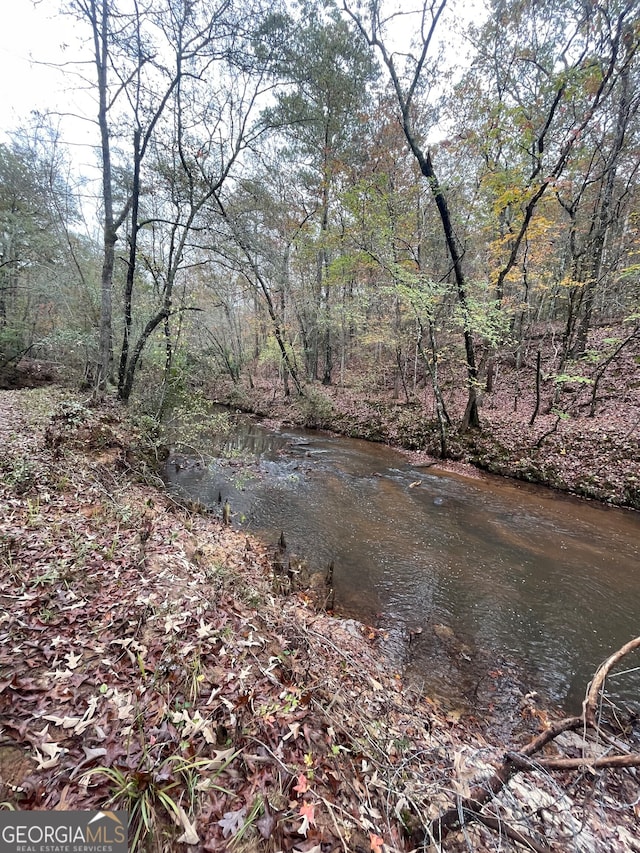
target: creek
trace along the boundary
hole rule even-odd
[[[233,415],[233,429],[190,452],[171,455],[165,466],[165,480],[179,493],[221,513],[219,499],[230,501],[233,525],[274,544],[283,530],[289,550],[305,557],[311,570],[325,571],[332,561],[336,611],[384,629],[383,649],[394,663],[451,706],[494,706],[497,679],[506,672],[516,674],[523,691],[534,690],[569,713],[579,712],[587,683],[604,658],[640,632],[640,517],[635,513],[585,502],[546,489],[490,476],[466,478],[429,468],[413,466],[401,452],[378,444],[311,431],[271,431],[245,415]],[[640,671],[634,670],[607,681],[614,701],[640,709]]]

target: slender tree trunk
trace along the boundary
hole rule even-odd
[[[440,457],[445,460],[448,456],[448,450],[447,429],[450,424],[450,420],[442,396],[439,384],[437,348],[434,329],[431,320],[429,320],[429,334],[432,356],[431,360],[427,357],[422,344],[424,330],[421,320],[417,318],[418,327],[417,348],[430,375],[436,406],[436,412],[439,432],[440,450]]]
[[[128,263],[124,297],[124,323],[123,338],[120,355],[118,381],[118,395],[122,397],[129,354],[132,319],[132,300],[135,276],[137,250],[139,197],[140,187],[140,131],[137,127],[134,133],[134,170],[132,192],[131,229]]]
[[[286,397],[290,397],[289,376],[288,364],[283,360],[282,363],[282,372],[284,395]],[[286,302],[285,286],[283,281],[283,285],[280,291],[280,315],[284,323],[285,318]],[[288,275],[288,259],[289,251],[287,247],[284,260],[285,270],[284,280],[287,281]]]
[[[293,382],[299,395],[304,396],[302,386],[297,375],[297,371],[288,353],[283,328],[283,318],[279,318],[269,287],[260,270],[245,240],[240,234],[235,234],[238,243],[251,268],[255,281],[246,273],[244,273],[247,280],[254,289],[261,292],[264,297],[274,336],[282,357],[282,362]],[[233,223],[229,219],[226,211],[220,199],[215,198],[221,213],[233,227]]]
[[[150,336],[155,330],[165,319],[168,315],[165,307],[149,320],[137,341],[131,353],[126,372],[122,390],[120,397],[123,402],[128,402],[132,391],[136,371],[139,359]]]
[[[8,305],[15,288],[15,271],[17,260],[15,255],[14,244],[11,233],[5,233],[3,241],[3,259],[0,265],[0,328],[6,327],[7,323],[7,315]]]
[[[418,136],[413,127],[411,115],[413,98],[441,15],[448,0],[437,0],[430,5],[431,21],[422,31],[422,45],[409,89],[404,90],[396,66],[395,55],[390,53],[379,35],[380,5],[376,0],[370,4],[371,28],[368,32],[358,12],[353,12],[347,0],[343,0],[343,8],[356,24],[369,44],[378,48],[390,75],[400,109],[405,137],[423,175],[427,180],[439,214],[446,243],[452,263],[458,300],[462,310],[464,327],[463,333],[466,361],[468,399],[462,423],[463,429],[480,427],[477,397],[478,368],[476,362],[474,339],[470,329],[466,281],[462,265],[463,250],[454,230],[445,193],[437,178],[429,150],[425,153],[418,142]]]
[[[416,142],[408,115],[404,116],[405,134],[423,174],[428,181],[439,215],[452,264],[456,287],[457,297],[463,313],[464,330],[463,334],[465,350],[468,388],[468,399],[462,423],[463,430],[480,427],[477,397],[478,370],[476,360],[474,339],[467,323],[469,313],[466,280],[462,265],[462,248],[453,228],[447,200],[434,169],[430,152],[425,155]]]
[[[573,353],[578,356],[584,354],[591,324],[594,298],[602,273],[607,236],[612,219],[611,210],[616,176],[630,118],[629,87],[629,65],[626,65],[621,75],[621,92],[617,116],[615,141],[607,161],[605,178],[600,200],[595,215],[595,225],[589,260],[589,275],[584,287],[583,305],[584,309],[577,333]]]
[[[532,427],[539,412],[540,400],[541,378],[541,352],[538,348],[536,360],[536,375],[535,398],[535,407],[529,422],[529,426]]]
[[[318,256],[318,287],[321,303],[321,320],[323,321],[322,340],[323,370],[322,385],[331,385],[332,379],[333,361],[332,342],[330,318],[330,289],[328,277],[329,258],[326,243],[329,221],[329,189],[330,173],[327,159],[329,148],[328,127],[325,127],[325,157],[323,169],[322,207],[321,228],[321,239],[322,243]]]
[[[99,103],[98,120],[100,132],[102,161],[103,221],[103,261],[101,275],[101,303],[98,362],[95,380],[97,389],[104,390],[109,376],[112,348],[112,296],[117,230],[114,223],[110,142],[108,122],[108,27],[109,15],[108,0],[101,0],[99,9],[95,0],[91,0],[91,12],[98,85]]]
[[[462,422],[463,430],[480,427],[477,397],[478,370],[476,360],[474,339],[467,322],[469,314],[466,279],[462,265],[462,248],[453,227],[447,199],[435,173],[430,152],[425,155],[416,142],[408,115],[404,116],[405,134],[423,175],[428,181],[440,218],[446,243],[452,263],[458,301],[462,309],[464,326],[463,335],[465,349],[468,390],[468,399]]]

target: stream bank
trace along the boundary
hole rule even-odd
[[[526,693],[534,690],[569,714],[578,712],[584,698],[584,686],[607,653],[635,635],[640,604],[640,532],[636,513],[580,500],[544,488],[477,472],[474,480],[430,467],[415,466],[407,456],[387,445],[316,430],[267,427],[253,416],[221,409],[201,418],[201,431],[182,409],[164,423],[163,434],[172,450],[161,471],[172,492],[222,517],[226,511],[233,526],[254,534],[265,542],[276,542],[283,531],[288,547],[287,559],[322,577],[331,564],[331,588],[324,593],[336,612],[385,630],[381,648],[395,667],[416,677],[427,693],[454,709],[467,708],[486,716],[494,700],[488,673],[497,669],[519,672]],[[614,701],[632,706],[638,701],[640,678],[620,679]]]
[[[153,444],[120,408],[109,403],[96,408],[58,389],[0,393],[0,439],[3,445],[0,488],[0,590],[3,606],[0,630],[0,798],[5,808],[52,809],[129,808],[138,840],[131,851],[297,851],[301,853],[387,853],[427,848],[433,821],[500,768],[506,745],[482,720],[447,713],[386,668],[377,651],[377,631],[315,611],[304,591],[282,596],[274,590],[273,560],[260,542],[220,524],[218,519],[177,506],[154,478],[147,460]],[[621,769],[521,773],[493,803],[483,823],[476,818],[432,848],[450,852],[522,849],[512,833],[526,833],[543,850],[552,842],[601,853],[636,849],[635,777]],[[522,697],[519,743],[551,722],[532,697]],[[575,756],[591,742],[578,733],[547,749],[547,754]]]
[[[522,405],[515,411],[511,401],[496,396],[487,400],[481,411],[482,429],[463,432],[454,424],[449,427],[448,442],[449,459],[440,459],[438,431],[435,417],[420,401],[402,402],[391,400],[388,395],[362,391],[355,387],[323,386],[318,383],[307,385],[303,398],[285,397],[270,384],[255,380],[253,389],[220,381],[206,389],[209,398],[281,425],[324,429],[346,436],[384,443],[408,451],[414,463],[435,466],[471,476],[478,469],[505,477],[546,486],[562,492],[616,506],[640,510],[640,444],[636,435],[640,422],[640,407],[637,400],[626,397],[623,406],[599,409],[593,417],[586,416],[577,401],[575,416],[560,416],[555,409],[541,413],[531,427],[529,409]]]

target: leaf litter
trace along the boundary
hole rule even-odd
[[[129,809],[136,850],[390,851],[425,849],[427,826],[470,785],[490,776],[506,748],[474,717],[455,719],[389,669],[378,649],[378,631],[318,611],[304,590],[282,596],[276,589],[273,557],[268,548],[212,518],[176,505],[155,480],[142,452],[144,440],[122,411],[109,403],[90,408],[60,389],[0,393],[0,436],[5,452],[0,468],[0,801],[19,809],[85,809],[121,807]],[[619,771],[613,786],[597,799],[588,775],[568,792],[550,777],[522,778],[494,805],[499,817],[539,831],[538,800],[542,801],[552,841],[566,840],[566,826],[585,850],[614,851],[634,830],[633,780]],[[476,822],[439,846],[447,851],[509,849],[510,839]]]

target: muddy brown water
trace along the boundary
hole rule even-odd
[[[171,455],[164,473],[169,486],[219,512],[219,498],[230,500],[233,524],[274,544],[283,530],[290,551],[305,556],[312,570],[323,571],[333,561],[336,609],[385,630],[382,646],[393,662],[439,697],[449,697],[451,704],[490,704],[496,680],[507,671],[521,684],[521,691],[534,690],[570,713],[579,711],[587,683],[602,659],[640,632],[640,514],[572,499],[547,489],[489,476],[470,480],[411,465],[401,453],[382,445],[309,431],[270,431],[246,416],[236,416],[234,432],[190,454]],[[640,670],[634,669],[607,682],[613,700],[640,709]],[[640,663],[629,658],[629,668]]]

